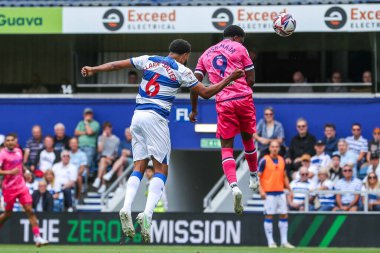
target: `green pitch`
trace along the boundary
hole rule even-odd
[[[273,252],[280,253],[284,252],[289,253],[317,252],[330,253],[354,253],[361,252],[359,253],[379,252],[380,249],[370,248],[311,248],[285,249],[280,248],[276,249],[271,249],[260,247],[232,247],[228,246],[224,247],[210,246],[211,247],[197,246],[124,246],[126,245],[121,246],[117,245],[113,246],[63,246],[51,245],[41,248],[37,248],[31,245],[0,245],[0,252],[3,253],[152,253],[227,253],[271,253]]]

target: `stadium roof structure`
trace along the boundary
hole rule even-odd
[[[96,6],[222,6],[226,5],[228,6],[251,5],[297,5],[320,4],[347,4],[370,3],[380,3],[380,0],[0,0],[0,6],[5,7],[39,7],[41,6],[45,7],[60,6]]]

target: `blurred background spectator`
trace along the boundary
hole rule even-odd
[[[29,94],[41,94],[48,93],[48,89],[46,87],[42,85],[41,79],[39,75],[35,73],[36,74],[33,74],[31,82],[32,83],[30,87],[22,90],[22,93]]]
[[[54,150],[60,153],[61,152],[65,149],[68,150],[69,148],[69,141],[70,137],[66,135],[65,131],[65,127],[64,124],[60,123],[56,123],[54,127],[55,136],[54,137]]]
[[[268,147],[271,140],[277,140],[281,146],[280,152],[279,154],[283,157],[287,149],[282,145],[285,138],[284,133],[284,129],[281,123],[273,119],[275,114],[273,107],[266,107],[264,110],[264,118],[259,121],[257,125],[257,130],[254,136],[258,144],[258,149],[260,154],[260,158],[269,153]]]
[[[94,114],[92,108],[85,108],[83,114],[84,119],[79,122],[75,130],[75,136],[78,137],[80,149],[86,154],[87,158],[87,165],[92,173],[93,167],[93,162],[96,155],[97,138],[100,128],[99,124],[94,118]]]
[[[346,138],[346,141],[348,145],[348,149],[353,152],[357,156],[357,160],[356,162],[357,168],[355,169],[359,169],[361,165],[365,162],[366,158],[366,154],[368,151],[368,141],[364,138],[362,137],[361,132],[361,124],[357,123],[354,123],[351,130],[353,135]]]
[[[72,137],[69,142],[70,150],[70,163],[71,163],[76,166],[77,172],[77,176],[76,187],[77,185],[76,194],[76,200],[80,200],[81,193],[85,191],[87,186],[85,183],[83,186],[84,177],[88,178],[87,157],[85,153],[79,149],[78,139],[76,137]]]
[[[304,154],[308,154],[312,157],[315,153],[314,146],[316,142],[316,137],[308,132],[308,128],[307,121],[301,118],[296,121],[296,126],[298,134],[291,139],[290,145],[287,154],[286,158],[286,162],[288,166],[288,170],[297,170],[301,165],[301,156]]]
[[[343,166],[343,178],[339,180],[335,186],[336,190],[341,191],[361,191],[362,186],[362,182],[358,179],[353,177],[353,168],[351,164],[347,164]],[[346,193],[342,194],[336,194],[336,205],[332,211],[358,211],[359,198],[360,194]]]
[[[126,128],[124,134],[124,139],[120,142],[119,151],[118,153],[119,157],[115,162],[112,167],[113,168],[102,177],[106,181],[110,181],[115,173],[117,173],[118,178],[119,177],[121,176],[124,169],[125,168],[129,166],[129,164],[133,163],[132,154],[132,144],[131,146],[132,136],[130,130],[130,128]],[[122,180],[119,185],[121,188],[124,181],[124,180]]]
[[[315,188],[316,190],[321,191],[325,191],[334,190],[334,186],[333,182],[329,179],[329,171],[327,168],[323,167],[318,172],[318,182]],[[316,196],[319,201],[319,206],[318,211],[330,211],[334,208],[335,204],[335,194],[329,193],[318,193]]]
[[[348,149],[348,145],[346,140],[344,139],[340,139],[338,142],[338,151],[337,151],[333,153],[334,155],[336,154],[340,156],[340,166],[342,167],[347,164],[350,164],[355,168],[353,172],[353,176],[355,177],[357,173],[356,166],[357,159],[357,155]]]
[[[61,154],[61,162],[54,164],[52,169],[54,173],[56,182],[60,187],[64,197],[64,206],[68,212],[72,212],[73,210],[72,191],[74,190],[75,184],[77,180],[77,170],[76,166],[70,163],[70,155],[69,151],[64,150]]]
[[[45,182],[46,180],[47,186],[47,190],[49,191],[53,198],[53,211],[55,212],[59,212],[63,211],[63,195],[61,192],[61,187],[59,184],[59,182],[56,182],[55,177],[55,175],[52,169],[49,169],[45,172],[44,177]]]
[[[293,75],[293,83],[298,84],[304,84],[301,86],[291,86],[288,91],[290,93],[311,93],[313,92],[313,88],[307,84],[307,80],[306,79],[301,71],[295,71]]]
[[[299,181],[298,179],[293,180],[290,184],[290,187],[293,192],[293,195],[288,195],[288,202],[290,210],[296,210],[301,211],[305,210],[305,197],[307,192],[309,192],[310,193],[313,189],[311,182],[308,179],[308,171],[306,167],[301,167],[299,170],[300,177]],[[309,209],[312,209],[311,200],[312,202],[313,196],[309,195],[309,199],[310,205]]]
[[[24,164],[30,168],[31,172],[33,172],[34,174],[35,166],[37,157],[40,150],[42,150],[44,146],[43,141],[42,132],[42,128],[38,125],[36,125],[32,127],[32,136],[27,142],[24,151]]]
[[[103,125],[103,130],[102,134],[98,138],[98,157],[99,155],[98,172],[97,177],[94,182],[92,186],[95,188],[99,188],[97,193],[103,193],[106,189],[105,181],[103,177],[107,171],[107,168],[113,164],[117,156],[120,143],[120,139],[112,133],[112,124],[109,122],[105,122]]]
[[[329,179],[333,182],[334,186],[343,176],[343,170],[340,164],[340,155],[338,154],[333,154],[331,160],[331,165],[329,171]]]
[[[362,191],[367,192],[368,192],[368,210],[371,211],[380,211],[380,185],[378,180],[378,176],[373,172],[370,172],[362,188]],[[365,199],[363,196],[362,201],[362,203],[365,203]]]
[[[324,136],[322,140],[325,144],[326,145],[325,149],[325,153],[329,155],[330,157],[336,150],[337,152],[337,147],[338,139],[336,135],[336,129],[335,125],[331,123],[327,123],[324,127]]]
[[[32,202],[33,209],[37,212],[52,212],[53,210],[53,198],[49,191],[47,191],[47,184],[44,180],[40,180],[38,184],[38,189],[33,192],[32,196],[33,204]]]
[[[35,179],[34,174],[33,174],[28,170],[26,170],[24,174],[24,178],[27,188],[28,186],[29,192],[32,195],[34,191],[38,189],[38,183]]]
[[[340,72],[336,71],[337,72],[333,72],[331,76],[331,82],[333,86],[329,86],[326,90],[327,93],[335,93],[348,92],[348,90],[346,86],[341,86],[342,82],[342,76]]]
[[[379,155],[380,157],[380,128],[376,127],[373,132],[373,139],[368,143],[368,147],[367,160],[368,162],[370,159],[370,155],[375,154]]]
[[[54,150],[54,140],[52,136],[48,135],[44,137],[44,149],[40,150],[36,158],[36,160],[35,164],[33,164],[35,168],[35,173],[36,177],[42,178],[44,174],[44,173],[47,169],[51,169],[53,165],[54,164],[60,161],[60,153]]]
[[[371,71],[364,71],[362,75],[362,82],[367,84],[371,84],[373,83],[372,79],[372,75]]]
[[[319,168],[323,167],[324,168],[329,166],[331,162],[330,156],[325,153],[325,145],[323,141],[322,140],[318,140],[315,145],[314,148],[316,153],[311,159],[311,164]]]

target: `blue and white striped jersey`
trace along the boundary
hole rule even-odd
[[[293,202],[296,204],[303,204],[305,201],[305,196],[307,192],[311,192],[313,190],[313,186],[311,182],[309,180],[307,181],[294,180],[290,183],[290,187],[292,191],[298,191],[294,193],[294,195]]]
[[[191,70],[180,63],[169,57],[155,56],[144,55],[144,56],[131,58],[131,62],[137,70],[143,70],[143,76],[136,99],[136,110],[150,110],[157,113],[166,119],[168,118],[172,105],[178,90],[181,86],[190,88],[196,85],[198,81]]]

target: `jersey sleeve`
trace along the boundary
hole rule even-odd
[[[207,73],[206,69],[203,63],[203,58],[204,60],[203,54],[199,59],[194,72],[195,73],[201,74],[204,77]]]
[[[138,57],[132,57],[130,60],[132,64],[136,69],[140,70],[144,69],[145,66],[148,60],[149,56],[145,55]]]
[[[252,61],[246,48],[242,46],[241,51],[241,58],[242,56],[241,60],[243,65],[244,70],[247,71],[254,69],[254,66]]]
[[[264,170],[266,165],[266,161],[265,158],[262,158],[259,163],[258,170],[258,171],[262,173]]]
[[[182,71],[181,70],[180,78],[180,82],[181,86],[191,88],[197,84],[198,82],[198,81],[194,74],[190,69],[186,68]]]

